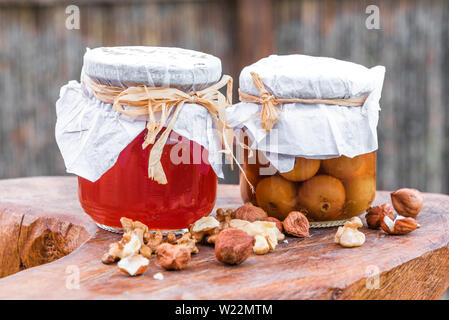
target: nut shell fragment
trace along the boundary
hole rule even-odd
[[[262,220],[264,221],[273,222],[277,225],[276,226],[281,233],[284,231],[283,228],[282,222],[276,218],[272,217],[266,217],[266,218]]]
[[[119,270],[131,276],[136,276],[141,274],[144,273],[147,268],[149,264],[149,260],[141,255],[133,255],[122,259],[118,262],[118,266]]]
[[[255,239],[255,243],[253,247],[254,254],[261,255],[268,253],[270,251],[270,247],[267,240],[264,236],[260,235],[257,235],[253,238]]]
[[[412,218],[399,216],[394,220],[387,216],[385,216],[381,222],[381,226],[382,230],[389,234],[396,235],[402,235],[407,234],[417,229],[420,225]]]
[[[288,214],[288,215],[283,222],[283,227],[285,232],[296,237],[309,237],[309,222],[305,215],[302,213],[298,211],[293,211]]]
[[[380,206],[370,207],[367,211],[367,212],[365,216],[366,221],[369,228],[376,229],[380,228],[381,220],[385,217],[383,216],[388,216],[389,218],[394,219],[394,212],[393,208],[390,204],[386,203]]]

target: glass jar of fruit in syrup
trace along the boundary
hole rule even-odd
[[[369,69],[353,63],[327,58],[298,55],[276,56],[272,55],[244,68],[240,75],[240,102],[227,111],[230,123],[237,123],[241,141],[253,151],[243,150],[245,175],[241,174],[240,185],[242,200],[263,208],[269,215],[282,220],[292,211],[302,211],[314,227],[337,225],[354,216],[360,215],[367,210],[375,198],[376,186],[377,127],[380,95],[385,69],[381,66]]]

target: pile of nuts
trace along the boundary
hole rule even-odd
[[[103,255],[102,260],[103,264],[111,264],[118,261],[118,269],[132,276],[141,275],[147,268],[152,254],[155,253],[158,264],[162,267],[168,270],[180,270],[186,267],[191,258],[191,253],[197,253],[196,241],[192,237],[190,233],[185,233],[178,239],[174,233],[170,232],[164,238],[161,231],[150,232],[147,226],[140,222],[125,218],[120,219],[124,233],[121,240],[111,244],[108,252]]]
[[[124,232],[121,240],[111,244],[108,252],[103,255],[102,262],[106,264],[111,264],[118,261],[118,268],[130,276],[140,275],[147,269],[151,255],[155,253],[157,263],[166,270],[183,270],[191,260],[191,254],[198,253],[197,243],[213,244],[216,258],[223,263],[233,265],[242,264],[252,253],[262,255],[275,250],[279,242],[285,239],[285,234],[297,237],[309,237],[309,222],[304,213],[297,211],[290,212],[282,222],[274,217],[268,217],[264,210],[248,202],[234,211],[230,209],[226,210],[218,209],[215,216],[204,217],[189,226],[189,232],[185,233],[180,237],[170,232],[164,237],[161,231],[149,231],[147,226],[142,223],[125,218],[120,219]],[[418,215],[423,205],[423,198],[420,192],[414,189],[401,189],[391,193],[392,205],[386,204],[369,208],[365,217],[369,228],[381,229],[390,234],[407,234],[419,227],[414,218]],[[361,219],[354,217],[343,226],[339,227],[335,236],[335,242],[344,247],[359,247],[365,242],[365,235],[357,229],[363,226]],[[394,208],[399,214],[395,215]]]
[[[388,234],[401,235],[407,234],[415,230],[420,226],[415,219],[421,210],[423,205],[423,199],[422,195],[418,190],[414,189],[403,188],[391,193],[392,206],[386,203],[380,206],[372,207],[368,209],[365,217],[368,227],[374,229],[381,229]],[[397,214],[393,211],[396,210]]]
[[[384,232],[394,235],[402,235],[407,234],[415,230],[420,226],[415,219],[421,210],[423,205],[423,198],[419,190],[403,188],[391,193],[391,198],[393,206],[387,203],[377,206],[368,208],[365,218],[369,228],[373,229],[377,229],[381,228]],[[335,236],[335,242],[345,247],[354,247],[361,246],[365,241],[365,235],[356,229],[363,226],[359,217],[354,217],[349,221],[347,221],[343,227],[339,227]],[[396,210],[398,214],[393,211]]]
[[[170,232],[164,237],[161,231],[149,231],[147,226],[137,221],[133,221],[127,218],[122,218],[121,222],[124,233],[121,240],[111,244],[108,252],[103,255],[102,262],[106,264],[111,264],[118,261],[118,269],[132,276],[141,275],[148,267],[151,256],[155,253],[157,263],[166,270],[183,270],[191,260],[191,254],[198,253],[197,243],[215,244],[215,253],[217,260],[227,264],[239,264],[245,261],[253,252],[259,255],[265,254],[275,249],[279,242],[285,239],[284,232],[297,237],[309,237],[309,222],[303,213],[294,211],[283,222],[268,216],[264,210],[248,203],[235,210],[228,210],[218,209],[215,217],[211,216],[204,217],[189,226],[189,231],[179,238],[174,234]]]
[[[262,209],[248,202],[234,211],[228,210],[218,209],[215,217],[210,216],[202,218],[189,227],[189,231],[192,236],[197,242],[202,241],[215,245],[215,255],[218,261],[228,264],[239,264],[245,261],[253,251],[256,255],[262,255],[274,250],[280,241],[285,239],[284,232],[297,237],[309,237],[309,222],[303,213],[295,211],[291,212],[286,219],[282,222],[277,219],[272,217],[268,217],[266,212]]]

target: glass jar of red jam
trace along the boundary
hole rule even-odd
[[[152,229],[163,229],[174,230],[186,228],[190,224],[202,217],[209,215],[215,204],[217,184],[217,177],[210,164],[201,159],[200,163],[193,163],[194,150],[201,150],[201,152],[208,152],[201,146],[194,146],[195,142],[185,139],[172,131],[163,151],[161,161],[169,183],[165,184],[160,184],[148,178],[147,173],[148,159],[151,146],[142,151],[145,130],[121,152],[115,165],[98,180],[94,182],[79,177],[79,199],[84,210],[88,214],[101,226],[120,228],[120,217],[127,217],[144,223]],[[169,157],[173,147],[180,144],[189,144],[185,150],[190,150],[190,164],[174,164]]]
[[[203,105],[187,101],[180,109],[173,127],[163,148],[160,160],[167,182],[155,181],[149,172],[149,158],[153,147],[165,130],[174,112],[167,111],[169,116],[155,140],[144,146],[148,132],[146,125],[150,118],[149,114],[132,116],[125,114],[113,104],[115,97],[128,88],[174,88],[188,94],[209,88],[222,78],[220,59],[204,53],[178,48],[148,47],[111,47],[86,50],[80,84],[73,80],[61,89],[60,98],[56,104],[57,110],[56,138],[68,171],[77,175],[79,184],[79,198],[82,208],[102,228],[112,231],[120,231],[122,216],[143,223],[153,230],[175,230],[184,229],[197,220],[211,213],[215,204],[217,185],[217,156],[213,155],[215,163],[209,164],[209,153],[218,151],[216,129],[212,130],[213,122]],[[109,100],[98,94],[99,87],[109,90],[116,89]],[[161,109],[154,110],[156,123],[163,115]],[[185,153],[180,161],[173,160],[179,152]],[[125,102],[119,105],[124,109],[133,107]],[[213,151],[207,150],[205,146],[213,146]],[[149,107],[147,98],[144,108]]]

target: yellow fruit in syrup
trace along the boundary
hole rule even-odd
[[[256,197],[258,206],[265,210],[269,216],[282,220],[292,211],[295,209],[296,201],[296,185],[290,181],[286,180],[279,176],[271,176],[261,180],[257,185],[256,190]]]
[[[315,159],[309,159],[298,157],[295,160],[295,164],[293,169],[290,172],[280,173],[281,176],[291,181],[303,181],[308,179],[312,177],[316,174],[319,169],[321,160]]]
[[[310,217],[314,220],[319,221],[333,220],[338,219],[342,212],[345,201],[345,190],[341,181],[331,176],[325,175],[318,175],[306,181],[299,187],[298,196],[299,205],[308,211],[308,217]]]

